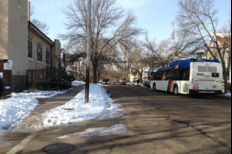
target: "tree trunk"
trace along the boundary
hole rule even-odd
[[[140,81],[142,84],[143,81],[143,77],[142,79],[143,75],[142,77],[143,73],[141,69],[140,77]]]
[[[224,85],[224,89],[225,93],[228,93],[228,82],[227,77],[228,73],[224,62],[222,63],[223,71]]]
[[[93,78],[93,83],[95,84],[99,83],[97,81],[97,70],[98,66],[93,64],[94,77]]]

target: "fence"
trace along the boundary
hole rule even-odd
[[[27,73],[27,88],[33,89],[46,90],[64,90],[68,89],[72,87],[72,82],[71,80],[63,68],[55,69],[57,68],[46,68],[48,69],[38,70],[28,70]]]

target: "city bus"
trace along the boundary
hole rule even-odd
[[[156,90],[172,92],[176,95],[181,94],[211,94],[215,95],[218,94],[222,94],[223,80],[223,72],[221,63],[217,59],[211,60],[203,60],[189,59],[184,60],[180,60],[174,61],[170,63],[169,67],[161,68],[153,68],[151,72],[151,79],[150,86],[152,90],[156,91]]]

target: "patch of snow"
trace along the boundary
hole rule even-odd
[[[64,139],[62,138],[67,138],[75,136],[83,136],[87,137],[94,136],[105,136],[115,134],[121,134],[127,132],[128,129],[127,129],[126,125],[122,124],[116,124],[118,125],[114,125],[110,127],[94,128],[88,129],[84,132],[81,132],[67,135],[59,137],[57,138]]]
[[[32,92],[28,93],[28,90],[23,91],[25,92],[19,93],[12,93],[10,94],[11,98],[0,100],[0,131],[2,131],[5,129],[9,128],[9,126],[13,124],[15,126],[16,126],[24,119],[29,116],[32,111],[39,105],[39,101],[35,98],[50,98],[55,96],[59,94],[62,94],[68,91],[43,91],[35,90],[35,92]]]
[[[28,90],[23,91],[25,92],[19,93],[11,93],[10,96],[15,97],[21,98],[22,97],[26,97],[30,98],[28,97],[35,98],[49,98],[53,97],[57,95],[66,93],[68,90],[64,91],[45,91],[35,90],[35,92],[28,92]]]
[[[4,130],[2,129],[6,129],[13,123],[15,123],[20,121],[26,118],[31,112],[32,111],[39,105],[39,101],[31,97],[23,96],[12,96],[14,97],[4,100],[0,100],[0,131]]]
[[[230,97],[231,99],[231,93],[227,93],[225,94],[219,95],[217,96],[226,97]]]
[[[85,99],[85,90],[81,91],[76,97],[65,104],[65,105],[57,107],[47,112],[48,116],[43,122],[44,127],[50,127],[58,125],[62,125],[74,123],[93,119],[99,117],[99,116],[109,112],[117,109],[120,105],[114,104],[113,105],[113,100],[107,95],[106,91],[102,86],[95,84],[90,84],[90,92],[89,96],[90,100],[89,103],[84,103]]]
[[[66,67],[66,71],[73,72],[73,70],[68,67]]]
[[[231,35],[231,33],[221,32],[222,33],[219,32],[217,33],[216,34],[216,35],[222,37],[222,38],[227,37]]]
[[[73,84],[71,85],[76,87],[80,85],[84,85],[86,83],[82,81],[74,81],[71,83]]]

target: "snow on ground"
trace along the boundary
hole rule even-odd
[[[31,97],[23,96],[12,96],[14,97],[4,100],[0,100],[0,131],[3,131],[1,130],[6,129],[13,123],[20,121],[25,118],[35,109],[38,104],[39,106],[39,101]]]
[[[57,95],[66,93],[68,90],[64,91],[45,91],[35,90],[35,92],[27,92],[28,90],[23,91],[25,92],[19,93],[10,93],[12,94],[10,96],[14,97],[18,97],[18,98],[22,97],[26,97],[30,98],[28,97],[35,98],[49,98],[53,97]]]
[[[112,99],[107,95],[106,91],[102,86],[94,84],[90,84],[90,99],[89,103],[84,104],[85,96],[85,90],[81,91],[76,97],[65,104],[65,105],[57,107],[53,109],[48,112],[48,117],[44,120],[43,125],[46,127],[76,123],[77,122],[84,121],[96,118],[101,116],[112,111],[119,110],[121,109],[117,108],[121,105],[114,104]]]
[[[86,82],[78,81],[73,81],[72,84],[72,86],[76,86],[75,87],[80,85],[84,85],[85,83]]]
[[[39,105],[39,101],[36,99],[34,98],[50,98],[55,96],[56,95],[64,93],[68,91],[41,91],[37,90],[34,92],[27,93],[27,91],[25,91],[21,93],[13,93],[9,96],[12,96],[8,99],[2,100],[0,100],[0,131],[3,131],[1,130],[6,129],[12,124],[16,125],[28,116],[29,116],[32,111]]]
[[[225,97],[230,97],[231,99],[231,93],[227,93],[225,94],[220,95],[218,96]]]
[[[67,138],[75,136],[84,136],[88,137],[93,136],[105,136],[113,134],[119,134],[127,132],[127,128],[126,125],[122,124],[116,124],[118,125],[114,125],[110,127],[94,128],[88,129],[84,132],[80,132],[72,134],[70,134],[63,136],[57,138],[64,139],[62,138]]]

